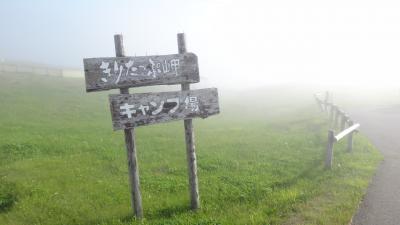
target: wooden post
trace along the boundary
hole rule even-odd
[[[346,123],[349,117],[348,116],[348,115],[343,112],[342,113],[342,118],[340,127],[340,131],[343,131],[345,129],[346,125]]]
[[[200,208],[199,191],[198,185],[197,170],[197,162],[196,160],[194,131],[192,119],[186,119],[184,121],[186,148],[187,155],[188,171],[190,189],[191,209],[196,210]],[[183,54],[187,52],[186,44],[185,35],[184,33],[178,33],[177,36],[179,54]],[[190,83],[185,83],[181,85],[181,90],[190,90]]]
[[[335,140],[334,137],[334,132],[333,130],[329,130],[328,133],[328,137],[327,150],[326,155],[325,168],[330,169],[332,168],[333,158],[333,149]]]
[[[322,112],[323,112],[323,108],[319,98],[318,99],[317,95],[314,94],[315,99],[318,107],[321,111]]]
[[[324,105],[322,100],[318,99],[318,103],[322,113],[323,111],[324,113]]]
[[[328,120],[329,118],[330,110],[329,112],[330,103],[328,102],[329,103],[325,103],[326,112],[328,116]]]
[[[341,130],[342,122],[344,114],[344,113],[343,111],[339,109],[338,111],[339,115],[338,120],[337,128],[339,131],[340,132]]]
[[[348,136],[348,146],[347,148],[348,152],[352,152],[353,148],[353,133],[355,132],[351,132]],[[349,127],[350,127],[354,125],[354,122],[350,120],[349,123],[348,121]]]
[[[337,128],[339,123],[340,111],[339,107],[336,106],[335,109],[335,115],[334,124],[333,128]]]
[[[328,107],[329,97],[329,92],[327,91],[326,90],[324,104],[324,108],[325,112],[328,112],[328,109],[327,111]]]
[[[334,122],[333,124],[334,120],[334,116],[335,106],[332,104],[330,104],[331,109],[330,107],[330,109],[329,122],[332,128],[333,126],[334,128]]]
[[[346,127],[350,127],[349,124],[349,119],[350,119],[349,115],[345,114],[344,115],[344,122],[343,129],[346,129]]]
[[[137,159],[136,150],[135,135],[135,131],[132,127],[132,129],[125,129],[124,131],[128,165],[130,186],[131,190],[131,205],[135,216],[139,219],[143,217],[142,202],[140,188],[139,175]],[[125,56],[123,43],[123,39],[122,35],[115,35],[114,38],[116,57],[123,57]],[[129,88],[121,88],[120,91],[121,94],[129,94]]]

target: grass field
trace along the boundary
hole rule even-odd
[[[318,111],[311,90],[289,87],[271,87],[246,92],[220,91],[221,114],[204,120],[195,120],[199,181],[202,209],[194,214],[188,209],[189,199],[183,125],[182,121],[137,128],[136,132],[143,203],[145,218],[141,223],[132,217],[128,184],[128,177],[123,132],[113,132],[107,98],[108,92],[85,94],[83,79],[62,78],[16,74],[2,74],[0,80],[0,224],[9,225],[41,224],[46,225],[87,224],[111,224],[115,225],[140,224],[195,224],[199,225],[214,224],[347,224],[355,210],[381,157],[377,150],[360,134],[356,135],[354,154],[345,153],[345,142],[335,148],[334,170],[324,171],[323,163],[327,132],[326,117]]]

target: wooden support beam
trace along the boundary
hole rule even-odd
[[[200,202],[198,182],[197,171],[197,162],[195,150],[195,142],[194,129],[192,119],[185,119],[184,123],[186,146],[187,157],[190,192],[191,208],[192,210],[196,210],[200,208]],[[187,48],[186,44],[185,35],[184,33],[178,33],[177,37],[178,43],[178,48],[179,54],[183,54],[187,52]],[[183,83],[181,86],[182,91],[190,90],[190,83]]]
[[[131,205],[135,216],[140,220],[143,216],[142,201],[140,189],[140,184],[138,166],[136,150],[135,135],[135,130],[132,128],[128,129],[124,129],[125,143],[126,144],[127,156],[129,174],[129,178],[131,191]],[[124,57],[125,55],[123,43],[123,35],[115,35],[114,38],[116,57]],[[129,88],[121,88],[120,91],[121,94],[129,94]]]

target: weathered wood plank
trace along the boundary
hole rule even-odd
[[[156,123],[166,122],[176,120],[196,118],[196,117],[205,118],[219,113],[218,93],[216,88],[209,88],[205,89],[170,92],[151,93],[129,94],[113,94],[109,96],[110,105],[114,130],[133,128],[139,126],[148,125]]]
[[[192,53],[185,53],[183,54],[176,54],[156,56],[124,57],[89,58],[83,60],[84,66],[86,85],[87,92],[123,88],[158,85],[164,85],[188,83],[196,83],[200,81],[199,74],[198,60],[196,55]]]

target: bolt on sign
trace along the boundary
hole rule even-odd
[[[141,193],[134,132],[136,127],[184,119],[187,159],[189,174],[189,185],[191,204],[193,210],[200,208],[197,172],[197,164],[195,150],[192,118],[205,118],[219,113],[218,92],[216,88],[210,88],[194,90],[190,90],[190,83],[200,82],[197,55],[186,52],[186,43],[184,33],[179,33],[178,38],[178,44],[179,54],[152,56],[126,57],[124,52],[122,35],[114,35],[116,57],[88,58],[83,60],[84,64],[86,87],[86,92],[100,91],[114,89],[120,89],[121,94],[110,94],[109,98],[113,130],[124,130],[125,140],[128,158],[128,166],[131,191],[131,200],[133,212],[138,219],[143,217]],[[128,88],[134,87],[160,85],[171,85],[180,83],[183,91],[143,93],[129,94]]]

